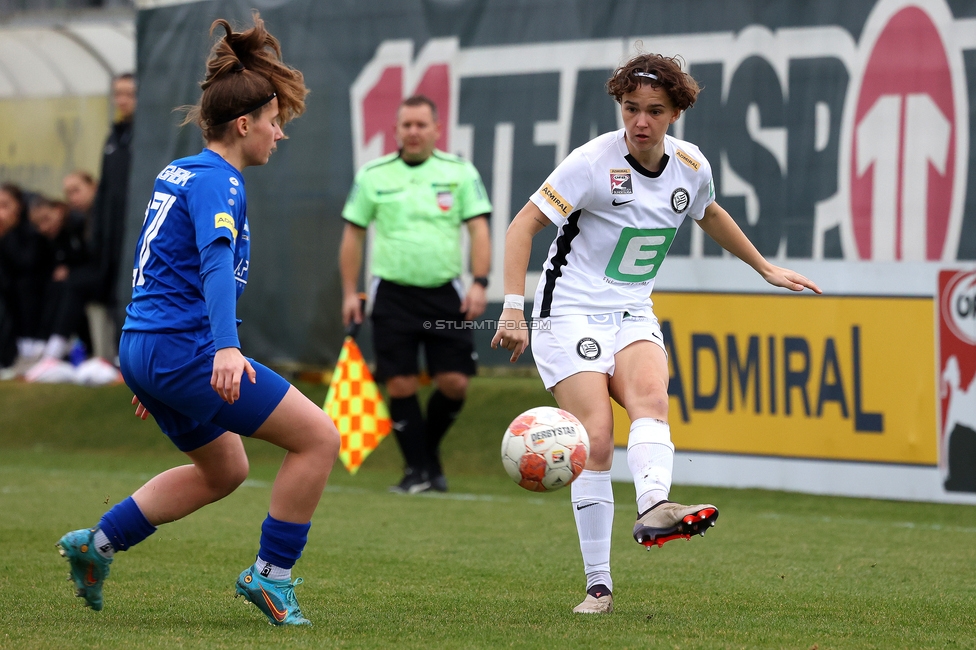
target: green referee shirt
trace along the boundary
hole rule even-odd
[[[426,287],[440,286],[459,276],[463,270],[460,242],[460,225],[466,220],[491,212],[492,208],[479,174],[473,165],[459,157],[435,150],[429,158],[418,165],[407,165],[396,152],[365,164],[358,173],[341,216],[352,224],[365,228],[375,221],[371,271],[372,275],[403,285]]]

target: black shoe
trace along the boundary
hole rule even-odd
[[[448,487],[446,477],[442,474],[439,474],[430,476],[430,485],[431,489],[440,492],[448,492]]]
[[[399,484],[389,488],[390,492],[405,494],[415,494],[427,491],[431,489],[431,482],[428,477],[426,472],[407,468],[403,477]]]

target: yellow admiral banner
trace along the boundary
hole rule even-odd
[[[933,303],[931,298],[654,293],[654,307],[667,342],[671,375],[669,416],[673,442],[678,450],[806,458],[937,465],[937,448]],[[629,423],[625,411],[615,405],[615,444],[625,447]]]

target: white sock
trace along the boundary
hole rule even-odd
[[[68,351],[68,342],[66,338],[59,335],[55,334],[50,336],[43,350],[43,354],[44,358],[62,359]]]
[[[278,581],[291,580],[291,568],[287,569],[273,565],[257,556],[254,567],[260,575],[270,580]]]
[[[670,439],[670,429],[667,423],[653,418],[640,418],[633,421],[630,429],[627,454],[628,465],[634,480],[637,499],[638,512],[643,513],[658,502],[667,499],[672,480],[674,447]]]
[[[583,470],[571,485],[571,496],[587,581],[587,590],[598,584],[603,584],[612,591],[612,580],[610,576],[610,547],[614,508],[613,495],[609,471]]]
[[[93,542],[96,550],[103,558],[112,559],[115,553],[115,550],[104,532],[99,527],[94,534]]]

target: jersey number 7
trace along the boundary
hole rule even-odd
[[[133,287],[141,286],[145,283],[144,268],[150,256],[150,245],[157,235],[169,211],[176,199],[174,195],[154,191],[154,196],[147,207],[144,222],[144,227],[142,238],[139,248],[139,254],[137,260],[137,265],[133,270]],[[153,216],[150,222],[150,212]],[[148,221],[148,227],[145,225]]]

